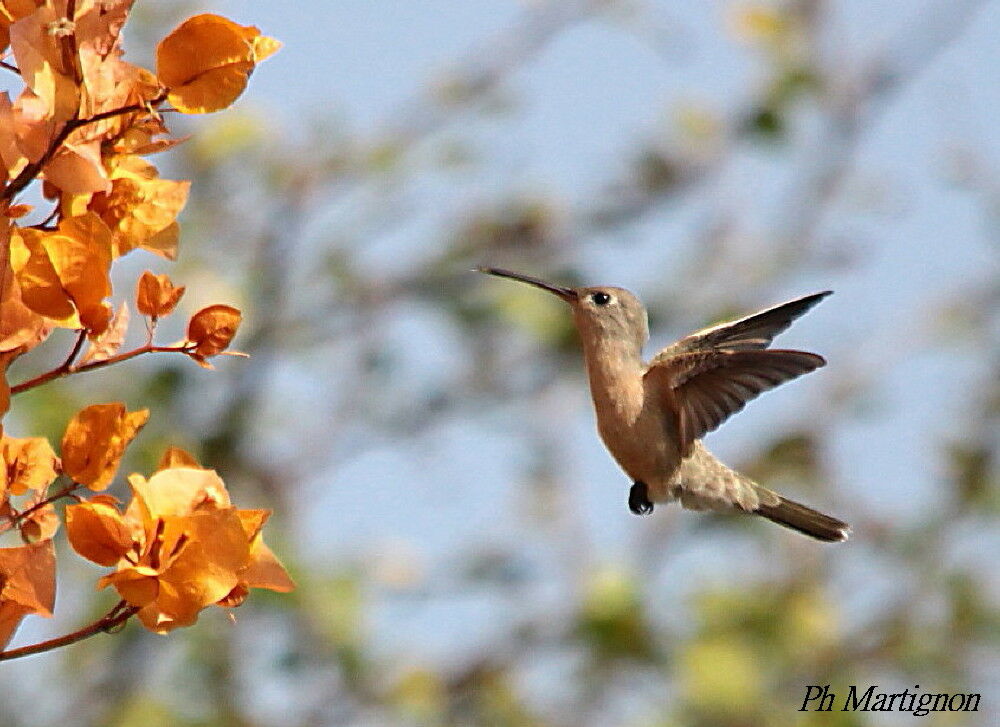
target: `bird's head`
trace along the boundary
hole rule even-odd
[[[559,286],[534,277],[498,268],[480,267],[475,270],[483,273],[514,280],[537,287],[559,297],[570,305],[573,311],[575,322],[586,345],[613,341],[633,344],[638,352],[649,338],[647,314],[641,302],[629,291],[618,287],[602,286],[572,288]]]

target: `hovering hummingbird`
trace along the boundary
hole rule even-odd
[[[632,512],[641,515],[652,512],[654,503],[678,500],[685,509],[749,512],[822,541],[844,541],[851,531],[847,523],[779,495],[724,465],[706,449],[700,440],[761,393],[826,364],[820,355],[800,351],[768,348],[772,339],[833,291],[823,291],[783,303],[738,320],[702,329],[664,348],[647,364],[641,352],[649,337],[647,315],[643,305],[630,291],[615,287],[561,287],[531,276],[497,268],[479,267],[476,271],[533,285],[559,297],[570,305],[582,344],[599,433],[609,452],[633,482],[627,502]]]

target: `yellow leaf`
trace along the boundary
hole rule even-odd
[[[281,42],[271,37],[256,35],[251,41],[255,61],[259,63],[277,52],[282,46]],[[258,29],[252,28],[256,31]]]
[[[39,492],[44,492],[57,476],[59,467],[56,456],[47,439],[40,437],[24,438],[20,439],[4,436],[0,440],[0,496],[5,492],[14,495],[22,495],[30,489]]]
[[[242,93],[257,61],[275,52],[279,44],[271,39],[262,37],[258,29],[251,26],[241,26],[221,16],[210,14],[202,14],[186,20],[161,41],[157,48],[156,68],[159,79],[169,90],[168,99],[175,108],[185,113],[207,113],[227,107]]]
[[[135,473],[128,478],[134,496],[130,509],[135,505],[144,511],[145,522],[169,516],[185,516],[191,514],[198,506],[229,507],[231,503],[224,483],[215,471],[194,467],[174,467],[156,472],[148,480]]]
[[[77,413],[68,425],[62,440],[61,450],[64,473],[73,480],[97,491],[102,490],[110,484],[126,447],[148,420],[149,413],[147,409],[128,412],[122,403],[91,405]]]

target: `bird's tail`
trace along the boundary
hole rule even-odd
[[[777,495],[777,504],[766,504],[762,502],[754,512],[776,523],[822,541],[831,542],[845,541],[852,530],[847,523],[801,504]]]

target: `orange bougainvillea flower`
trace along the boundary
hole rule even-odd
[[[287,592],[294,587],[278,560],[262,541],[260,531],[269,511],[241,511],[232,506],[223,482],[214,471],[196,467],[168,467],[147,479],[137,474],[129,477],[134,497],[123,515],[110,503],[86,503],[67,507],[67,530],[71,544],[79,554],[102,565],[117,565],[116,571],[102,578],[98,587],[112,585],[129,604],[140,608],[138,617],[148,629],[161,633],[194,623],[201,609],[215,604],[232,607],[240,604],[249,588],[255,587]]]
[[[68,477],[96,491],[106,488],[112,480],[125,449],[148,419],[149,412],[147,408],[129,413],[122,402],[89,406],[80,411],[68,424],[62,440],[61,448],[63,471]]]
[[[137,308],[141,314],[156,318],[171,314],[185,291],[185,286],[175,287],[167,275],[155,275],[148,270],[143,273],[138,282],[136,298]]]
[[[34,613],[50,617],[54,606],[56,588],[55,575],[55,556],[52,540],[44,540],[19,547],[0,548],[0,650],[6,646],[23,616]]]
[[[241,312],[234,307],[218,304],[201,309],[190,319],[187,332],[187,341],[194,345],[194,351],[188,354],[201,365],[207,368],[212,368],[204,359],[225,352],[235,335],[241,322]],[[237,355],[242,355],[237,352],[231,352]]]
[[[216,111],[229,106],[244,90],[249,76],[257,63],[280,49],[279,41],[261,35],[256,27],[239,25],[223,17],[212,14],[202,14],[188,19],[161,41],[157,48],[156,73],[161,82],[168,88],[168,99],[174,107],[185,113],[204,113]]]

